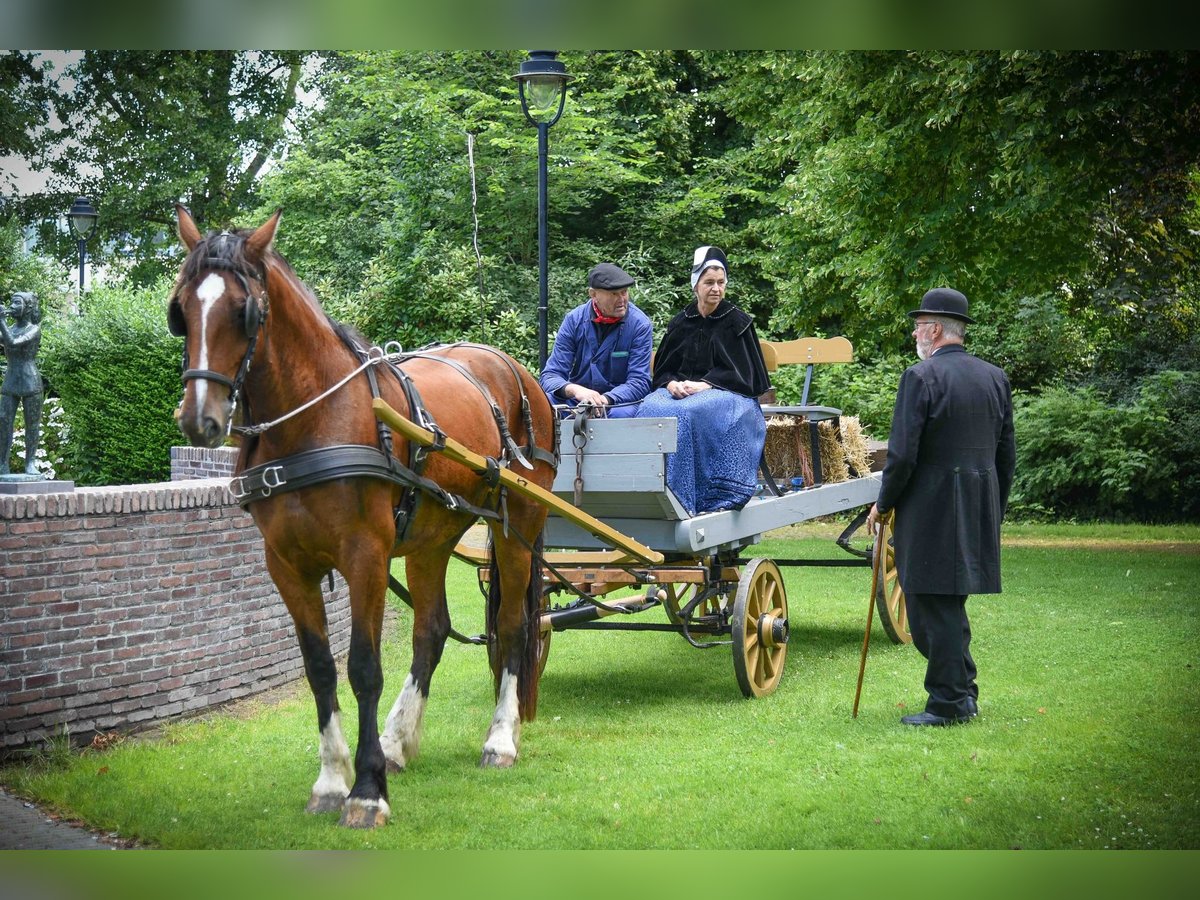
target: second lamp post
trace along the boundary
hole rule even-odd
[[[79,267],[79,291],[81,299],[84,290],[86,258],[86,241],[98,218],[98,214],[87,197],[77,197],[68,213],[68,217],[71,229],[78,241]]]
[[[538,128],[538,220],[539,276],[538,332],[539,348],[539,371],[544,368],[547,358],[548,336],[547,188],[547,163],[548,129],[560,119],[564,107],[567,82],[572,79],[562,63],[557,61],[557,51],[530,51],[528,60],[522,63],[519,72],[513,77],[517,80],[522,110],[528,121]]]

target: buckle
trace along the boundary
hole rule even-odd
[[[269,497],[274,489],[280,488],[287,483],[285,478],[283,478],[283,465],[270,466],[262,472],[262,480],[263,484],[262,491],[264,497]]]

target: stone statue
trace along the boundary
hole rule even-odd
[[[7,364],[0,390],[0,478],[7,476],[11,481],[30,477],[40,477],[35,462],[36,451],[40,440],[40,426],[44,399],[42,378],[35,364],[41,338],[40,321],[41,317],[36,294],[20,292],[13,295],[11,305],[0,312],[0,343],[3,347]],[[25,424],[25,476],[9,475],[9,459],[12,446],[18,401],[23,405]],[[15,322],[10,329],[5,319],[11,316]]]

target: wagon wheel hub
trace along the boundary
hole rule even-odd
[[[786,645],[789,637],[789,624],[787,618],[774,616],[770,613],[764,613],[757,619],[757,630],[760,644],[765,647],[774,647]]]

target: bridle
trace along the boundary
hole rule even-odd
[[[264,330],[269,310],[269,298],[265,291],[256,296],[251,288],[250,281],[234,262],[224,257],[213,255],[211,249],[191,281],[196,281],[201,275],[212,270],[228,271],[235,277],[247,297],[242,329],[248,338],[248,345],[234,378],[209,369],[191,368],[186,342],[183,351],[181,380],[185,386],[190,380],[202,380],[215,382],[224,386],[229,390],[232,407],[227,428],[232,428],[233,413],[236,409],[245,379],[250,369],[260,335]],[[168,320],[170,332],[176,336],[186,336],[186,327],[176,292],[169,304]],[[232,237],[227,231],[217,237],[223,243],[225,239]],[[265,277],[260,275],[255,279],[265,284]]]

